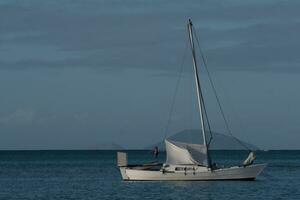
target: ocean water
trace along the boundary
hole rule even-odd
[[[269,165],[256,181],[219,181],[179,182],[175,181],[171,182],[125,182],[121,180],[120,174],[116,165],[116,151],[0,151],[0,199],[7,199],[11,200],[24,199],[84,199],[88,200],[117,199],[188,199],[202,199],[200,200],[212,199],[300,199],[300,151],[275,151],[259,152],[257,162],[265,162]],[[214,151],[212,154],[213,158],[223,165],[236,164],[241,162],[248,153],[241,151]],[[128,151],[129,155],[129,162],[134,163],[140,163],[152,161],[153,159],[150,151]],[[162,162],[166,156],[162,153],[159,158]]]

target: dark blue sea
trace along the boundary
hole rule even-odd
[[[300,199],[300,151],[275,151],[259,152],[257,162],[265,162],[269,165],[256,181],[239,181],[187,182],[126,182],[122,181],[116,164],[116,151],[0,151],[0,199],[16,200],[23,199],[83,199],[87,200],[118,199],[190,199],[188,200],[199,199],[203,200],[210,199],[285,199]],[[237,164],[241,163],[247,153],[243,151],[214,151],[211,156],[222,165]],[[140,163],[154,161],[150,151],[128,151],[129,155],[129,161],[133,163]],[[162,152],[159,159],[163,161],[165,156]]]

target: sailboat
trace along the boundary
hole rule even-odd
[[[251,152],[247,158],[240,166],[220,167],[213,163],[210,156],[209,143],[208,139],[206,135],[205,118],[206,114],[204,101],[201,90],[196,57],[196,53],[194,43],[193,25],[191,20],[189,18],[187,25],[189,39],[193,60],[193,65],[199,111],[202,137],[203,135],[203,144],[197,144],[187,143],[166,139],[165,138],[166,156],[166,160],[164,164],[154,163],[139,165],[129,165],[127,159],[127,153],[123,152],[117,152],[118,165],[123,180],[136,181],[198,181],[221,180],[255,180],[257,176],[261,173],[266,166],[266,164],[253,164],[256,157],[254,152]]]

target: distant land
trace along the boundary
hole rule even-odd
[[[245,150],[245,146],[244,148],[237,140],[230,136],[228,136],[224,134],[213,132],[212,135],[213,135],[213,139],[210,146],[210,149],[217,150]],[[202,135],[201,134],[201,130],[191,129],[193,130],[186,130],[179,132],[172,136],[168,137],[169,139],[178,141],[182,142],[195,143],[203,143]],[[159,142],[161,143],[154,144],[145,148],[146,149],[152,149],[156,146],[160,147],[158,148],[164,151],[165,147],[164,142]],[[240,140],[240,142],[241,142],[250,149],[253,150],[259,150],[259,148],[254,145],[245,142]]]

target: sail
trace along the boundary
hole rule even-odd
[[[166,149],[167,157],[166,164],[180,165],[185,164],[194,164],[199,165],[208,166],[207,155],[207,149],[205,145],[195,144],[186,143],[168,140],[165,140]]]

